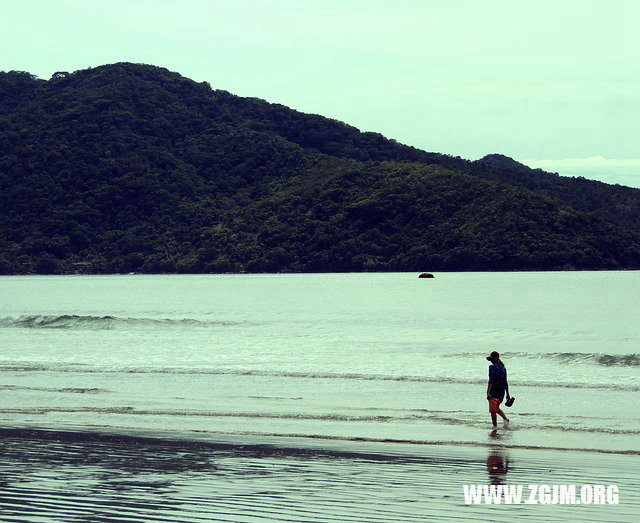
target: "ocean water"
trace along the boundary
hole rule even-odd
[[[268,445],[311,452],[373,452],[378,456],[410,456],[459,455],[481,449],[504,452],[546,452],[556,456],[598,456],[637,466],[640,453],[640,292],[640,272],[485,273],[441,273],[433,279],[418,279],[416,274],[214,275],[33,276],[0,278],[0,426],[5,432],[5,456],[23,447],[33,434],[94,434],[103,449],[111,437],[135,437],[236,446]],[[510,389],[517,402],[507,411],[512,423],[492,432],[486,399],[487,353],[498,350],[508,370]],[[5,475],[20,478],[26,462],[46,462],[51,453],[73,453],[47,445],[37,458],[15,458]],[[331,467],[316,459],[314,466],[326,471]],[[380,461],[366,469],[374,476]],[[404,508],[394,515],[410,517]],[[479,465],[485,471],[485,455]]]

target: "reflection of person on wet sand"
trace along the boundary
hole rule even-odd
[[[509,461],[508,457],[498,450],[493,450],[488,454],[486,465],[490,483],[495,485],[500,484],[504,484],[509,468]]]
[[[498,352],[493,351],[486,359],[492,363],[489,368],[489,378],[487,390],[487,399],[489,402],[489,413],[490,411],[493,427],[497,426],[497,414],[501,416],[506,423],[510,421],[500,408],[500,404],[504,398],[505,392],[508,400],[510,398],[508,385],[506,368],[500,359]]]

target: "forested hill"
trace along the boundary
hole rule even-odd
[[[187,272],[496,270],[578,268],[640,268],[640,190],[533,170],[497,153],[474,162],[455,157],[422,151],[321,116],[305,114],[257,99],[238,97],[157,67],[122,63],[69,73],[59,72],[46,82],[23,72],[0,73],[0,273],[132,272]]]

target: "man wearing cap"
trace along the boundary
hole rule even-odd
[[[490,411],[493,426],[497,427],[497,414],[501,416],[506,422],[510,421],[500,408],[500,404],[504,398],[506,392],[507,402],[510,399],[506,369],[501,360],[498,352],[493,351],[486,359],[492,363],[489,367],[489,378],[487,390],[487,399],[489,402],[489,413]]]

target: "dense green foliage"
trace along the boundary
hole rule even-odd
[[[0,73],[0,273],[119,272],[179,272],[552,269],[570,265],[579,268],[640,268],[640,190],[580,179],[570,179],[532,169],[496,154],[475,162],[416,149],[320,116],[304,114],[259,100],[238,97],[157,67],[129,64],[116,64],[68,74],[60,72],[46,82],[23,72]]]

